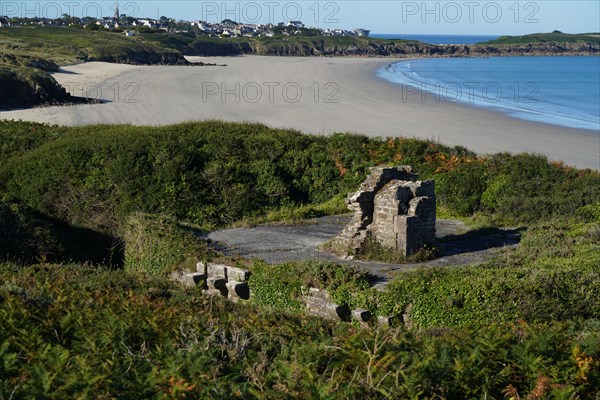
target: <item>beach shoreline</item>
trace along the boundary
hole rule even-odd
[[[242,56],[238,57],[189,57],[190,61],[200,61],[228,65],[192,68],[181,66],[137,66],[102,63],[86,63],[62,67],[53,77],[75,96],[97,95],[105,104],[58,106],[1,112],[0,120],[16,119],[62,125],[112,124],[163,125],[197,120],[216,119],[230,121],[259,122],[275,128],[291,128],[310,134],[330,134],[336,132],[358,133],[373,137],[401,136],[435,140],[448,145],[460,145],[482,154],[501,152],[529,152],[547,155],[550,159],[585,168],[600,169],[600,133],[584,129],[570,128],[519,119],[473,105],[452,103],[445,100],[437,101],[417,90],[412,90],[378,76],[377,71],[385,66],[408,59],[374,58],[326,58]]]
[[[520,120],[543,123],[548,125],[579,129],[595,133],[600,132],[600,125],[598,121],[598,95],[589,96],[585,102],[574,104],[574,98],[568,98],[568,103],[561,99],[562,93],[557,93],[559,83],[553,83],[544,78],[536,79],[543,71],[531,72],[538,68],[540,58],[544,62],[558,61],[556,57],[542,56],[544,57],[527,57],[532,64],[520,65],[526,72],[522,75],[504,71],[508,64],[497,64],[507,57],[496,57],[480,58],[472,62],[478,72],[460,73],[462,65],[455,62],[463,62],[465,58],[447,59],[432,58],[400,60],[389,64],[376,71],[378,77],[397,85],[406,85],[439,97],[443,97],[453,103],[469,106],[501,113]],[[570,96],[575,89],[580,94],[584,91],[579,81],[578,86],[560,89],[566,96]],[[517,62],[521,63],[524,57],[511,57]],[[563,72],[566,64],[559,63],[558,67]],[[585,86],[596,87],[595,83],[591,81]],[[432,68],[438,72],[434,75],[428,72]],[[578,57],[587,62],[588,58]],[[488,71],[478,76],[480,71]],[[503,71],[499,76],[498,71]]]

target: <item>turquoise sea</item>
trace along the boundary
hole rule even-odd
[[[425,92],[420,95],[423,101],[448,101],[482,107],[506,113],[517,118],[569,127],[587,129],[600,132],[600,57],[557,56],[559,57],[503,57],[481,58],[449,58],[425,59],[397,62],[377,71],[380,77],[399,84],[399,90],[404,91],[404,96],[416,96],[414,87]]]

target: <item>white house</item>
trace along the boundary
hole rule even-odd
[[[298,29],[300,28],[304,28],[304,24],[300,21],[288,21],[287,27],[288,25],[288,27],[292,26]]]
[[[371,31],[366,29],[358,28],[354,30],[354,33],[358,36],[363,36],[368,37]]]
[[[158,25],[154,20],[146,19],[140,19],[134,22],[134,25],[145,26],[146,26],[152,29],[156,29],[158,26]]]

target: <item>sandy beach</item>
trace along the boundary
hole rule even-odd
[[[87,63],[65,67],[53,76],[74,95],[101,98],[104,104],[51,107],[0,112],[1,119],[18,119],[64,125],[105,124],[161,125],[196,120],[214,119],[261,122],[273,127],[294,128],[306,133],[325,134],[336,132],[352,132],[375,136],[405,136],[432,139],[451,145],[461,145],[480,153],[511,152],[529,152],[540,153],[574,166],[600,169],[600,133],[588,130],[574,129],[520,120],[495,112],[436,99],[378,78],[374,71],[394,61],[390,59],[339,58],[301,58],[248,56],[231,58],[190,58],[194,60],[227,65],[202,67],[182,66],[136,66],[101,63]]]

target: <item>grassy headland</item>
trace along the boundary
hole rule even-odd
[[[600,44],[600,33],[593,33],[571,34],[563,33],[559,31],[555,31],[550,33],[539,33],[517,36],[503,36],[497,39],[481,43],[482,44],[503,44],[507,45],[512,44],[529,44],[552,43],[558,44],[561,43],[579,43]]]
[[[93,126],[70,128],[19,122],[0,123],[0,397],[74,398],[78,397],[211,398],[367,398],[403,397],[474,398],[593,398],[600,383],[600,282],[597,267],[600,262],[600,176],[597,171],[575,169],[533,154],[479,156],[464,148],[415,139],[373,139],[356,135],[311,136],[256,124],[233,124],[214,121],[161,127]],[[357,187],[373,165],[411,164],[423,179],[436,179],[440,213],[483,226],[513,225],[527,228],[520,248],[480,265],[415,271],[399,275],[384,293],[371,290],[367,275],[333,264],[293,263],[272,267],[259,262],[251,263],[254,304],[236,305],[201,297],[197,291],[173,287],[164,277],[174,269],[192,268],[194,259],[216,257],[188,228],[206,229],[275,215],[299,218],[344,211],[343,196]],[[353,38],[229,39],[181,39],[178,35],[147,36],[164,47],[110,33],[61,28],[40,28],[40,35],[25,30],[0,36],[6,71],[44,74],[39,69],[53,69],[53,63],[87,60],[137,62],[138,56],[159,59],[178,52],[164,49],[166,45],[187,54],[225,46],[240,52],[247,46],[258,54],[314,55],[316,50],[333,55],[394,50],[437,49],[421,44],[379,41]],[[298,297],[306,284],[327,288],[338,302],[368,309],[379,315],[406,314],[413,328],[385,330],[325,322],[300,314]]]
[[[212,56],[221,56],[247,54],[285,56],[356,56],[379,57],[460,57],[518,55],[558,55],[562,54],[589,55],[600,53],[600,34],[539,34],[520,37],[504,37],[497,40],[473,45],[432,45],[414,41],[409,41],[397,39],[393,40],[364,37],[287,36],[227,38],[213,38],[202,35],[186,34],[168,34],[156,32],[142,35],[148,40],[160,43],[167,47],[176,49],[187,55]]]
[[[74,102],[79,100],[69,95],[47,72],[56,72],[61,64],[88,61],[101,61],[132,64],[186,64],[187,62],[177,50],[165,48],[159,44],[145,41],[140,38],[131,38],[115,33],[63,27],[35,26],[36,27],[25,26],[21,27],[0,27],[0,85],[3,89],[0,95],[0,108],[27,107],[38,105]]]
[[[2,87],[0,94],[0,108],[27,107],[43,104],[58,104],[77,101],[79,100],[69,95],[63,87],[57,83],[53,77],[40,69],[26,66],[16,66],[0,63],[0,84]]]
[[[0,52],[4,54],[13,55],[17,57],[34,56],[61,64],[85,61],[101,61],[134,64],[171,64],[181,62],[185,62],[178,51],[166,48],[156,43],[146,41],[138,37],[126,37],[125,35],[116,33],[75,28],[44,26],[22,26],[20,27],[6,27],[0,28]]]

